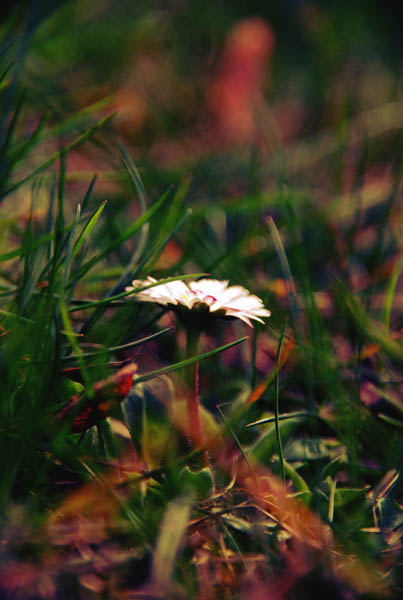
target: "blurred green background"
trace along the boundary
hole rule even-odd
[[[403,210],[401,200],[403,102],[401,25],[398,3],[286,0],[279,2],[85,0],[49,2],[17,1],[1,8],[0,93],[0,329],[2,516],[0,591],[6,599],[24,596],[30,584],[33,598],[103,598],[160,597],[167,585],[172,598],[301,598],[328,595],[345,600],[399,596],[401,536],[402,367],[403,290],[402,286]],[[246,342],[200,363],[200,391],[205,424],[223,444],[212,451],[215,490],[210,469],[201,472],[170,401],[179,400],[183,369],[168,378],[161,371],[183,360],[185,333],[169,314],[116,296],[134,278],[168,277],[200,272],[246,286],[273,312],[266,326],[256,326]],[[102,395],[119,368],[134,360],[141,376],[157,369],[159,377],[141,378],[121,407],[117,400],[106,420],[78,435],[66,423],[54,428],[55,413],[79,393],[93,407],[92,385]],[[245,336],[245,326],[230,321],[205,332],[200,352],[206,352]],[[247,477],[232,470],[234,464],[247,466],[274,496],[274,518]],[[287,525],[294,510],[299,526]],[[286,489],[276,487],[285,474]]]

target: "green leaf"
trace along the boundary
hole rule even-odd
[[[287,446],[285,453],[289,461],[290,460],[299,460],[303,461],[310,460],[318,460],[326,458],[337,458],[345,455],[346,450],[343,444],[338,440],[334,438],[315,438],[311,437],[291,441]]]
[[[309,505],[313,494],[308,485],[301,475],[297,471],[288,461],[284,460],[284,464],[285,470],[288,476],[291,480],[297,493],[298,493],[303,501],[308,505]]]
[[[112,430],[109,423],[106,419],[96,424],[96,429],[100,446],[101,452],[104,457],[108,459],[116,459],[116,445]]]
[[[250,449],[248,454],[250,454],[260,462],[267,464],[272,456],[276,451],[278,447],[278,440],[275,425],[273,422]],[[282,439],[285,441],[299,423],[301,419],[297,418],[291,418],[293,419],[288,419],[279,423],[279,429]],[[287,449],[285,449],[285,454],[287,454]]]
[[[249,534],[250,535],[255,533],[258,526],[257,523],[253,523],[242,518],[236,516],[232,514],[225,514],[220,517],[225,523],[233,529],[240,532]]]
[[[159,528],[159,533],[155,547],[153,563],[153,573],[152,578],[156,585],[161,589],[165,589],[170,586],[178,554],[183,544],[187,528],[188,528],[191,515],[191,499],[188,497],[179,497],[172,501],[168,504]]]
[[[58,402],[56,406],[52,406],[52,410],[60,408],[68,403],[72,397],[83,392],[85,388],[81,383],[72,380],[66,377],[62,377],[58,383],[57,392]]]
[[[368,485],[361,488],[336,488],[334,498],[334,504],[336,508],[342,508],[351,502],[359,498],[365,498],[366,495],[371,486]]]
[[[210,468],[206,467],[198,471],[193,471],[186,465],[179,475],[179,483],[182,490],[185,491],[194,492],[202,498],[207,498],[211,493],[214,487],[214,481],[212,472]]]

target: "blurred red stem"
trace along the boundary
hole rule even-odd
[[[202,425],[200,416],[199,399],[199,367],[198,362],[187,367],[187,384],[189,389],[187,395],[188,436],[192,444],[195,448],[202,448],[204,440]],[[193,330],[189,328],[187,329],[186,350],[186,357],[190,358],[198,355],[199,351],[199,344],[201,333],[198,329]]]
[[[199,405],[199,395],[198,391],[199,381],[199,366],[197,362],[192,367],[192,375],[193,385],[191,390],[187,397],[188,426],[189,428],[189,437],[195,447],[201,447],[203,444],[203,434],[200,416]]]

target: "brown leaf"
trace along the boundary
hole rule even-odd
[[[95,393],[91,398],[82,394],[76,394],[70,398],[69,403],[53,417],[55,422],[64,422],[72,419],[71,431],[74,433],[81,433],[108,417],[114,407],[121,403],[127,396],[133,384],[133,377],[137,369],[137,363],[130,363],[106,379],[96,382],[93,387]]]

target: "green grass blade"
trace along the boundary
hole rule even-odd
[[[44,115],[41,119],[38,125],[27,141],[17,145],[10,153],[10,162],[14,164],[24,159],[37,144],[43,135],[47,121],[47,115]]]
[[[338,278],[337,282],[341,299],[356,323],[361,329],[363,334],[380,345],[385,352],[391,356],[399,360],[403,360],[403,346],[399,340],[392,339],[381,324],[374,321],[369,317],[357,299],[346,286]]]
[[[297,471],[293,466],[284,459],[284,463],[285,470],[289,478],[292,482],[297,493],[299,498],[306,504],[309,505],[312,499],[313,495],[309,487],[304,479]]]
[[[85,194],[84,198],[82,202],[82,213],[84,213],[87,209],[88,204],[90,199],[96,182],[98,177],[95,173],[92,178],[89,186]]]
[[[92,115],[99,110],[105,108],[112,98],[108,96],[99,100],[92,104],[74,113],[74,115],[66,119],[61,123],[49,130],[47,137],[57,137],[65,135],[75,128],[76,128],[87,118]]]
[[[139,173],[133,160],[126,148],[122,145],[120,145],[120,153],[122,162],[128,174],[134,189],[138,196],[142,210],[145,211],[146,209],[146,194],[144,186]]]
[[[246,426],[247,428],[265,424],[270,423],[274,423],[278,421],[286,420],[299,417],[305,417],[310,418],[314,416],[309,413],[303,412],[291,412],[277,415],[276,416],[263,418],[253,422],[247,424]]]
[[[145,188],[133,160],[127,151],[124,146],[120,146],[121,160],[128,174],[134,189],[139,199],[141,209],[143,214],[146,212],[147,208]],[[118,284],[124,281],[127,274],[134,270],[146,246],[149,234],[150,225],[148,221],[142,225],[138,242],[136,248],[121,277]]]
[[[63,298],[60,298],[59,303],[59,310],[64,331],[71,346],[76,356],[75,356],[79,363],[81,373],[87,396],[91,398],[93,394],[93,390],[86,366],[82,351],[77,341],[76,335],[71,324],[66,305]]]
[[[54,175],[52,179],[49,190],[49,201],[46,220],[46,230],[48,233],[48,235],[53,235],[55,217],[56,191],[56,180]],[[52,238],[47,245],[47,257],[49,261],[54,253],[54,242]]]
[[[82,352],[80,357],[85,357],[98,356],[103,354],[106,352],[111,353],[123,350],[127,350],[146,343],[161,336],[168,332],[173,330],[175,327],[169,327],[150,335],[135,341],[129,343],[116,346],[112,347],[103,347],[98,350],[90,352]],[[64,357],[63,362],[68,362],[76,360],[79,358],[75,355]]]
[[[136,272],[141,272],[147,265],[152,260],[151,264],[147,267],[147,271],[152,271],[153,266],[157,261],[159,257],[163,251],[166,245],[176,232],[181,228],[183,224],[188,218],[192,214],[192,209],[188,208],[178,221],[174,227],[163,239],[158,242],[144,258],[141,263],[137,266]]]
[[[382,320],[386,328],[386,332],[389,333],[390,327],[390,319],[393,305],[393,301],[398,281],[401,271],[403,267],[403,260],[399,260],[396,264],[393,270],[391,278],[390,278],[386,289],[385,298],[385,303],[383,311]]]
[[[69,277],[73,259],[75,255],[75,246],[77,242],[74,240],[78,222],[80,218],[81,212],[81,207],[78,203],[77,207],[72,229],[69,234],[66,254],[65,261],[65,265],[64,269],[63,280],[64,288],[66,288],[68,279]]]
[[[63,151],[60,155],[60,163],[58,180],[57,191],[57,215],[55,225],[54,257],[58,260],[61,250],[62,242],[64,238],[63,232],[64,226],[64,206],[65,184],[66,154]],[[75,225],[73,222],[72,229],[74,229]]]
[[[66,146],[61,150],[56,152],[38,167],[28,175],[12,185],[2,193],[0,197],[4,197],[14,191],[37,175],[45,170],[57,160],[60,158],[63,153],[66,154],[78,148],[86,142],[98,131],[107,125],[114,118],[115,114],[112,114],[102,119],[75,139],[75,140]]]
[[[84,227],[74,245],[73,256],[76,256],[84,242],[91,233],[97,222],[106,204],[105,200],[95,211],[91,216]]]
[[[4,159],[11,144],[16,126],[26,99],[27,91],[24,89],[14,111],[13,115],[5,136],[4,142],[1,149],[0,154],[0,163],[2,163]]]
[[[127,228],[118,238],[111,243],[98,254],[83,265],[76,277],[76,280],[81,278],[96,264],[116,249],[128,239],[134,235],[158,210],[168,198],[172,189],[168,189],[138,220]]]
[[[172,276],[167,278],[161,279],[156,282],[139,288],[135,290],[126,291],[100,300],[82,303],[78,306],[69,308],[69,312],[75,312],[83,310],[107,305],[115,301],[142,291],[164,284],[179,280],[195,279],[208,275],[205,273],[196,273],[194,274]]]
[[[268,225],[272,239],[274,247],[278,256],[282,272],[286,283],[292,313],[296,329],[300,337],[302,337],[302,328],[299,316],[300,309],[299,302],[291,271],[280,234],[271,216],[266,221]]]
[[[246,336],[203,354],[198,355],[185,360],[181,361],[169,366],[146,373],[135,378],[134,385],[138,384],[158,376],[166,374],[183,368],[202,360],[209,358],[230,348],[244,342],[250,338]]]
[[[6,80],[7,76],[14,65],[15,64],[13,60],[12,62],[9,63],[2,73],[0,77],[0,90],[1,90],[6,86],[8,82]]]
[[[4,262],[18,257],[24,257],[34,252],[43,245],[55,240],[56,236],[61,234],[54,231],[54,232],[46,234],[38,238],[28,240],[24,242],[20,247],[13,250],[0,255],[0,262]],[[62,229],[62,234],[69,233],[74,226],[74,224],[70,224]],[[80,217],[80,223],[85,221],[84,217]]]
[[[277,442],[278,446],[280,465],[281,477],[284,484],[285,482],[285,475],[284,460],[281,437],[279,425],[279,382],[280,360],[281,348],[285,330],[286,321],[284,321],[281,331],[279,340],[277,348],[276,359],[275,392],[275,425]]]

